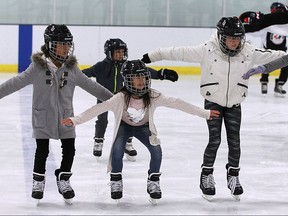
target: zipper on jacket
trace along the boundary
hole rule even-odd
[[[230,70],[230,56],[228,56],[228,67],[229,65],[228,69],[227,84],[226,99],[226,108],[228,104],[228,100],[229,96],[228,98],[229,88],[229,84]]]
[[[114,73],[115,71],[114,76],[114,85],[113,94],[115,94],[117,89],[117,82],[118,68],[118,64],[114,64]]]

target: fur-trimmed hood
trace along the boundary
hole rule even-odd
[[[44,58],[44,53],[40,52],[38,52],[34,54],[31,57],[31,61],[41,66],[42,67],[47,67],[47,63],[45,57]],[[71,68],[78,64],[78,62],[75,56],[73,55],[69,57],[65,63],[65,65],[68,67],[66,68]]]

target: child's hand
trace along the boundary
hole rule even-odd
[[[74,125],[71,119],[68,118],[66,119],[61,120],[61,124],[67,126],[73,126]]]
[[[214,116],[215,117],[219,117],[220,113],[218,110],[210,110],[210,119],[208,120],[212,120]]]
[[[267,70],[265,66],[261,65],[258,66],[253,68],[252,68],[247,72],[242,75],[242,78],[245,80],[249,79],[249,77],[253,76],[253,75],[261,73],[266,74],[267,74]]]

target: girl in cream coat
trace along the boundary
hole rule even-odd
[[[147,192],[150,194],[151,199],[161,199],[161,192],[159,182],[162,153],[160,141],[157,137],[157,132],[153,118],[154,112],[157,107],[164,106],[180,110],[187,113],[207,119],[218,115],[218,111],[209,110],[205,110],[176,98],[167,97],[156,91],[150,88],[151,82],[151,78],[150,73],[144,63],[139,60],[134,60],[125,62],[121,70],[124,80],[124,88],[110,99],[100,104],[94,106],[77,116],[62,120],[62,124],[69,126],[83,123],[106,111],[113,111],[115,118],[115,127],[113,141],[108,168],[108,172],[111,171],[111,198],[117,200],[122,198],[123,183],[122,182],[122,172],[123,164],[122,160],[125,148],[125,144],[128,138],[133,136],[141,141],[147,148],[151,154],[150,165],[148,172]]]

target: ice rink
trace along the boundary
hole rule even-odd
[[[208,131],[205,120],[170,108],[159,108],[155,114],[155,121],[162,144],[163,154],[161,184],[163,198],[154,206],[149,203],[146,188],[147,173],[149,160],[148,150],[138,141],[134,138],[134,146],[138,153],[136,162],[131,162],[124,159],[123,180],[124,188],[122,201],[117,205],[110,197],[109,176],[106,171],[114,124],[113,114],[111,112],[104,145],[103,156],[98,160],[92,155],[94,128],[94,119],[84,124],[77,126],[76,151],[71,182],[76,194],[72,206],[66,205],[57,190],[54,171],[59,165],[61,157],[60,141],[56,140],[51,141],[49,158],[47,162],[46,183],[44,197],[38,205],[31,197],[32,175],[35,146],[35,141],[32,137],[31,124],[31,100],[32,90],[31,85],[0,100],[0,144],[0,196],[2,200],[0,204],[0,214],[9,215],[217,215],[288,215],[288,140],[287,136],[288,116],[288,98],[275,98],[273,91],[275,77],[270,77],[268,96],[261,96],[260,91],[259,77],[253,77],[250,81],[248,98],[242,103],[242,118],[241,141],[242,150],[240,178],[244,191],[240,202],[235,201],[231,196],[226,184],[227,143],[225,130],[223,126],[222,142],[219,149],[215,165],[214,177],[216,184],[216,195],[211,203],[202,198],[199,186],[200,170],[204,150],[208,141]],[[166,95],[178,97],[199,106],[203,107],[203,99],[199,91],[200,80],[198,76],[181,76],[178,82],[173,83],[169,81],[152,81],[152,87],[157,89]],[[96,99],[81,89],[77,87],[75,92],[74,109],[76,115],[88,108],[96,103]],[[0,73],[0,83],[17,74]]]

